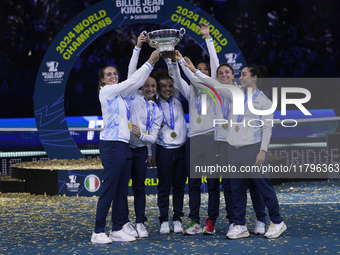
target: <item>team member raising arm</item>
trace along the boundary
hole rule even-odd
[[[132,241],[136,238],[126,234],[121,228],[124,223],[123,206],[127,203],[128,183],[130,175],[132,159],[131,152],[129,146],[130,134],[129,127],[130,113],[129,108],[123,97],[132,90],[136,90],[142,86],[148,77],[153,68],[154,64],[159,60],[159,51],[154,51],[150,56],[149,60],[130,77],[125,81],[118,83],[118,72],[116,68],[112,66],[103,67],[99,72],[99,83],[98,90],[100,103],[103,116],[104,128],[100,143],[100,156],[104,167],[101,192],[97,205],[96,220],[94,232],[92,233],[91,242],[98,243],[109,243],[113,241]],[[105,232],[106,218],[112,203],[112,228],[108,237]]]

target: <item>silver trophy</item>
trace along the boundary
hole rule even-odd
[[[160,52],[174,51],[176,46],[183,37],[186,31],[184,28],[180,28],[180,30],[174,29],[166,29],[156,30],[148,33],[145,31],[143,31],[147,38],[150,46],[157,49]]]

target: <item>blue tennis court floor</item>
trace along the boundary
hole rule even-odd
[[[275,186],[280,205],[281,213],[288,228],[278,239],[269,239],[252,234],[247,238],[235,240],[229,240],[225,238],[228,226],[224,206],[224,198],[221,192],[220,215],[216,224],[216,234],[212,236],[201,235],[187,236],[180,234],[171,233],[167,235],[159,235],[157,198],[154,194],[147,197],[147,215],[149,220],[145,224],[149,232],[149,238],[141,239],[131,243],[115,243],[107,245],[91,244],[90,239],[94,226],[97,197],[83,197],[37,196],[24,193],[0,193],[0,254],[142,254],[309,254],[313,253],[340,254],[340,180],[330,180],[328,181],[296,182],[290,182]],[[248,197],[247,222],[249,231],[253,232],[255,217],[250,200]],[[202,206],[200,212],[203,226],[203,218],[207,216],[207,194],[202,194]],[[189,224],[188,194],[185,197],[183,223],[185,227]],[[133,198],[129,196],[130,218],[134,222]],[[108,215],[107,232],[109,232],[110,222],[110,214]],[[267,218],[267,228],[269,225],[269,218]]]

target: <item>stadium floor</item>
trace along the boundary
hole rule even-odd
[[[233,240],[226,239],[227,225],[223,194],[221,193],[220,215],[216,224],[216,234],[212,236],[197,235],[193,236],[186,236],[179,234],[160,235],[159,231],[157,202],[155,195],[148,195],[147,200],[147,213],[149,220],[146,224],[149,231],[149,238],[141,239],[131,243],[115,243],[107,245],[91,244],[90,239],[92,230],[93,232],[97,197],[80,197],[36,196],[24,193],[8,193],[0,194],[0,254],[110,254],[114,253],[123,254],[262,254],[304,254],[317,253],[340,254],[340,180],[330,180],[322,181],[287,183],[275,186],[280,204],[281,214],[289,228],[277,239],[269,239],[251,234],[248,238]],[[248,200],[247,215],[249,231],[253,231],[255,217],[249,198]],[[207,215],[207,194],[203,194],[202,199],[201,218]],[[185,227],[189,223],[188,216],[189,208],[185,205],[183,221]],[[134,214],[131,210],[130,215],[130,220],[134,222]],[[129,196],[129,204],[132,209],[133,198]],[[185,194],[185,204],[188,205],[188,196]],[[109,223],[106,231],[109,231]]]

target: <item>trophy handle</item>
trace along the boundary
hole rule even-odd
[[[148,41],[150,46],[154,48],[156,48],[156,47],[159,43],[156,41],[152,41],[149,39],[149,35],[148,37]]]
[[[186,31],[185,28],[181,27],[183,28],[180,28],[180,38],[182,39]]]
[[[148,32],[146,31],[141,32],[147,37],[147,40],[150,46],[154,48],[156,48],[156,43],[158,42],[154,42],[150,41],[150,37]]]
[[[157,46],[159,43],[155,41],[153,41],[151,42],[150,40],[149,43],[152,48],[156,48],[157,50]]]

